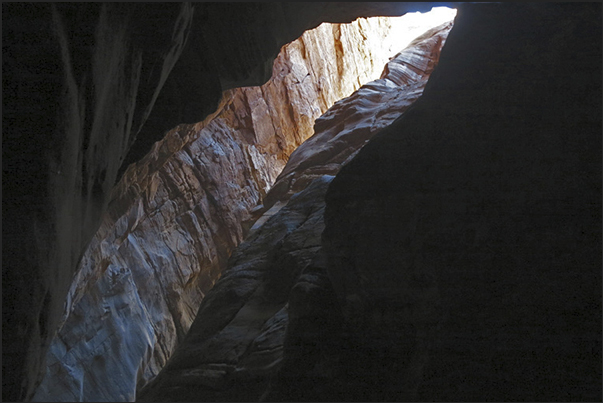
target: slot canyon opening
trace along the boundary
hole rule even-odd
[[[268,82],[260,87],[262,97],[274,87],[279,86],[285,87],[288,93],[281,100],[281,104],[289,106],[289,111],[280,110],[281,114],[292,114],[292,127],[295,132],[295,142],[290,142],[278,155],[284,164],[295,149],[314,134],[314,122],[338,101],[348,97],[362,86],[383,76],[386,64],[402,51],[416,38],[430,30],[452,21],[456,14],[456,9],[445,7],[434,7],[431,11],[410,13],[397,17],[376,17],[360,18],[350,23],[323,23],[313,29],[306,31],[297,39],[282,47],[273,65],[273,73]],[[263,133],[256,139],[260,144],[266,133],[273,134],[268,124],[263,127],[260,122],[259,130]],[[273,184],[267,183],[264,191],[268,192]],[[255,111],[251,111],[252,118],[260,114]],[[292,86],[300,86],[301,90],[292,90]],[[282,172],[282,167],[277,164],[276,171]],[[309,81],[308,85],[303,89],[305,81]],[[275,130],[274,134],[278,139],[279,135]]]
[[[227,307],[212,307],[211,301],[199,310],[199,306],[221,276],[234,249],[285,206],[292,195],[305,189],[314,179],[335,173],[376,133],[400,116],[421,94],[434,65],[452,24],[456,10],[439,6],[428,13],[408,13],[400,17],[365,17],[348,24],[323,23],[283,47],[273,63],[272,77],[262,86],[233,88],[224,92],[217,110],[199,123],[178,125],[155,144],[146,156],[129,166],[111,192],[110,204],[100,227],[84,253],[68,294],[63,320],[48,350],[46,373],[32,400],[68,400],[77,395],[82,400],[133,400],[139,390],[156,377],[186,335],[199,311]]]
[[[274,110],[282,120],[264,118],[277,105],[301,106],[309,70],[285,86],[265,91],[268,99],[283,95],[284,102],[267,102],[262,91],[281,47],[322,22],[350,22],[360,17],[403,14],[447,3],[3,3],[3,190],[4,253],[3,270],[3,401],[46,401],[252,401],[527,401],[597,401],[601,395],[601,50],[601,3],[453,3],[459,11],[434,71],[420,96],[422,82],[415,82],[397,94],[393,82],[433,67],[411,52],[389,61],[382,78],[369,82],[322,113],[306,141],[290,123],[297,120],[293,107]],[[435,32],[417,42],[413,49],[423,55],[445,35]],[[223,91],[232,95],[216,110]],[[215,111],[213,121],[194,124]],[[258,135],[263,128],[283,136]]]

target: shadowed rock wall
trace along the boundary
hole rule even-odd
[[[3,256],[3,317],[4,325],[3,396],[8,400],[19,400],[31,396],[49,340],[56,329],[72,275],[85,247],[98,227],[119,168],[155,101],[155,97],[180,55],[193,14],[190,5],[175,4],[164,7],[160,18],[152,6],[145,10],[143,19],[157,17],[164,23],[154,32],[160,38],[152,44],[154,52],[136,42],[141,38],[132,36],[132,7],[127,5],[85,4],[12,3],[3,5],[3,102],[5,108],[3,115],[3,230],[6,252]],[[144,37],[148,28],[136,32]],[[162,72],[160,77],[153,74],[157,70]]]
[[[599,400],[601,395],[601,279],[600,120],[601,100],[601,10],[598,4],[519,5],[464,5],[463,28],[451,35],[441,63],[425,93],[425,101],[384,136],[381,145],[365,148],[363,157],[335,180],[329,203],[326,238],[333,286],[322,276],[327,302],[336,288],[343,311],[337,324],[337,308],[324,314],[335,328],[315,333],[336,359],[344,346],[367,347],[342,360],[349,372],[332,372],[345,380],[333,389],[331,379],[306,377],[313,396],[335,396],[341,399],[399,400],[400,389],[374,386],[397,385],[408,369],[421,384],[402,384],[402,393],[428,400]],[[72,164],[66,172],[69,178],[89,178],[78,210],[92,215],[63,221],[54,218],[58,207],[45,154],[60,155],[74,121],[57,121],[56,116],[79,116],[57,107],[81,111],[102,104],[80,72],[90,71],[99,5],[57,5],[65,23],[77,91],[68,79],[50,7],[3,3],[3,348],[3,400],[19,400],[31,394],[49,335],[53,332],[80,252],[95,232],[110,186],[102,177],[103,161],[110,161],[109,173],[127,167],[102,142],[99,150],[84,151],[84,139],[75,151],[100,165]],[[256,52],[261,63],[230,63],[228,57],[238,54],[237,41],[213,41],[210,29],[191,31],[181,57],[166,81],[146,122],[158,131],[139,136],[124,161],[139,160],[176,123],[197,121],[216,107],[223,86],[252,77],[267,79],[266,60],[305,29],[327,18],[354,18],[353,13],[404,12],[400,7],[430,7],[389,3],[348,4],[332,3],[283,5],[280,10],[267,2],[236,13],[229,9],[219,18],[204,6],[199,17],[225,31],[247,26],[274,26],[257,16],[285,16],[271,41],[259,29],[241,30],[259,35],[250,42],[266,44],[267,53]],[[165,55],[183,42],[176,23],[181,5],[148,5],[131,20],[146,28],[147,37],[135,45],[150,44],[142,56],[140,88],[149,85],[134,107],[134,116],[143,116],[161,83]],[[116,85],[126,93],[120,113],[105,115],[127,123],[133,63],[121,63],[121,44],[112,55],[124,71]],[[305,346],[287,355],[303,369],[318,362]],[[69,246],[60,265],[46,257],[59,241]],[[275,390],[287,399],[303,383],[294,375],[291,388],[275,385]],[[385,368],[363,384],[353,381],[366,368]],[[313,313],[304,324],[309,334],[321,324]],[[393,307],[379,313],[375,292]],[[68,239],[55,235],[56,224],[70,228]],[[90,119],[83,132],[89,136],[94,119]],[[429,340],[428,347],[416,348],[418,340]],[[346,329],[342,342],[336,341],[339,329]],[[78,7],[90,7],[91,12],[77,12]],[[44,223],[36,234],[33,222]],[[400,289],[410,298],[401,302]],[[61,161],[74,161],[68,152]],[[194,87],[208,89],[201,96]],[[203,51],[214,42],[214,52]],[[409,351],[419,351],[410,362]]]
[[[336,176],[328,190],[323,248],[328,257],[328,271],[345,319],[335,353],[341,369],[333,375],[341,384],[341,400],[502,401],[594,401],[601,397],[601,4],[461,5],[438,66],[421,97],[401,118],[379,134]],[[298,368],[306,355],[304,348],[295,350]],[[297,395],[286,393],[278,397],[285,401]],[[288,380],[295,387],[296,377]]]
[[[216,305],[236,309],[247,301],[255,301],[220,333],[221,324],[205,334],[200,325],[153,383],[141,395],[142,400],[167,400],[205,396],[210,400],[239,400],[236,389],[266,384],[240,375],[249,374],[246,358],[263,351],[273,359],[275,346],[283,345],[278,370],[261,399],[269,401],[510,401],[597,401],[601,394],[601,67],[601,8],[600,4],[492,5],[462,5],[437,67],[422,96],[402,117],[378,134],[334,177],[326,193],[325,228],[320,246],[313,236],[305,236],[316,251],[289,293],[285,336],[274,337],[283,326],[284,311],[266,320],[270,298],[258,290],[256,300],[242,294]],[[278,278],[297,266],[274,256],[255,261],[250,244],[238,249],[251,261],[248,272],[239,253],[232,269],[242,276],[234,289],[245,290]],[[224,340],[238,340],[237,346],[254,346],[248,350],[232,349],[225,365],[212,367],[217,357],[211,354]],[[261,231],[296,216],[285,206],[254,232],[250,241],[266,235]],[[253,270],[272,266],[262,277]],[[278,248],[289,251],[289,241]]]

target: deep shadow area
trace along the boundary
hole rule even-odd
[[[595,401],[601,398],[601,4],[541,4],[535,5],[486,4],[461,6],[438,65],[420,100],[396,122],[375,137],[335,178],[327,194],[325,245],[330,257],[329,269],[352,332],[368,352],[373,343],[360,335],[375,333],[377,312],[398,332],[378,334],[390,341],[382,344],[401,359],[382,367],[383,376],[402,380],[413,374],[423,378],[412,400],[432,401]],[[359,367],[372,365],[374,358],[369,354],[355,358]],[[396,390],[378,395],[378,400],[396,400]],[[342,389],[352,388],[354,381],[351,376]],[[380,376],[368,389],[381,385]],[[342,358],[350,354],[343,348]]]

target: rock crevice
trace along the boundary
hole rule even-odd
[[[365,76],[378,74],[374,60],[387,60],[387,54],[380,48],[364,50],[354,44],[356,31],[369,38],[386,35],[392,28],[384,19],[377,18],[371,21],[360,20],[344,26],[348,33],[345,52],[335,55],[328,48],[334,43],[331,27],[325,25],[304,33],[300,39],[284,47],[274,63],[272,79],[260,87],[247,87],[225,91],[217,111],[201,122],[191,125],[180,125],[166,134],[143,159],[129,167],[111,193],[111,197],[100,227],[84,253],[70,289],[57,337],[52,341],[47,358],[48,370],[33,400],[70,400],[76,383],[86,399],[103,399],[132,400],[136,389],[154,377],[189,329],[200,303],[219,277],[231,252],[242,241],[250,226],[262,211],[256,207],[266,195],[294,149],[312,134],[314,120],[329,108],[335,100],[356,89],[359,84],[352,70],[341,76],[331,69],[338,63],[365,67]],[[107,332],[106,359],[99,363],[86,340]],[[125,284],[116,288],[113,280],[124,277]],[[67,375],[69,382],[56,382]]]
[[[286,379],[294,374],[302,374],[311,382],[326,375],[321,371],[334,371],[334,362],[319,361],[324,368],[315,373],[311,369],[312,364],[297,368],[299,350],[298,341],[319,346],[314,350],[302,350],[308,355],[302,361],[328,354],[336,340],[323,344],[317,339],[331,331],[339,331],[336,324],[341,318],[325,267],[321,237],[323,231],[324,195],[329,184],[341,166],[381,128],[386,126],[399,116],[419,97],[432,69],[428,69],[410,79],[393,82],[385,72],[382,78],[364,85],[350,96],[338,102],[316,121],[314,134],[293,153],[283,172],[298,174],[295,188],[279,191],[280,183],[291,183],[283,180],[268,192],[265,203],[273,192],[278,192],[268,210],[264,205],[256,210],[265,212],[252,228],[246,240],[234,250],[225,272],[203,301],[189,332],[160,374],[138,394],[138,399],[154,401],[171,400],[184,401],[194,399],[217,401],[272,399],[287,395]],[[388,73],[408,69],[407,63],[420,55],[434,58],[430,66],[436,63],[441,49],[452,24],[446,23],[395,56],[389,63]],[[300,165],[299,151],[315,157],[326,144],[332,152],[322,157],[308,158]],[[315,391],[301,393],[297,398],[309,397],[319,398]],[[211,368],[218,363],[223,366],[219,374]],[[375,118],[376,112],[381,112],[381,121]],[[283,365],[282,374],[276,375]]]

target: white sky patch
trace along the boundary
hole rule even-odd
[[[386,48],[392,53],[388,57],[394,56],[405,48],[414,39],[430,29],[454,19],[456,15],[457,10],[446,7],[434,7],[431,11],[423,13],[418,12],[408,13],[400,17],[389,17],[392,25],[392,29],[390,35],[383,39],[387,44]]]

